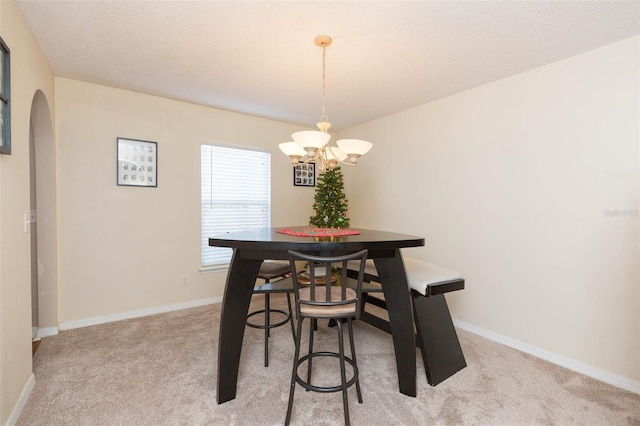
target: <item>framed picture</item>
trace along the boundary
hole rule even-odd
[[[117,138],[117,185],[126,186],[134,186],[157,187],[157,161],[158,157],[157,148],[157,143],[153,142],[123,138]]]
[[[315,163],[309,162],[305,162],[293,166],[293,178],[294,186],[307,186],[314,187],[316,179],[315,170]]]
[[[11,154],[11,131],[10,127],[11,121],[10,106],[10,53],[9,49],[2,39],[0,37],[0,154]]]

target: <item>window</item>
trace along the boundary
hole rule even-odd
[[[201,145],[201,175],[202,267],[208,267],[229,264],[233,249],[208,246],[208,238],[213,235],[250,229],[270,227],[270,153],[256,150],[218,145]]]
[[[9,49],[2,39],[0,37],[0,105],[1,109],[0,116],[0,153],[5,154],[11,154],[10,111],[10,55]]]

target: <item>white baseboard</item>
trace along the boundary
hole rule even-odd
[[[14,426],[22,413],[22,412],[31,392],[35,385],[35,375],[32,373],[23,390],[10,415],[6,424],[8,426]]]
[[[454,325],[461,329],[513,348],[558,365],[620,388],[621,388],[640,395],[640,383],[624,377],[607,372],[579,362],[572,359],[548,352],[542,349],[516,340],[462,321],[454,320]]]
[[[46,327],[44,328],[39,328],[37,331],[36,337],[37,339],[41,339],[47,337],[56,335],[60,332],[58,327]]]
[[[218,297],[203,299],[177,304],[146,309],[105,316],[84,319],[65,322],[59,324],[59,330],[67,330],[113,322],[142,317],[196,307],[208,305],[221,302],[223,297]]]

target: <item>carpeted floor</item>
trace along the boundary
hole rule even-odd
[[[286,326],[274,330],[270,342],[270,367],[263,367],[263,331],[246,327],[236,400],[220,405],[216,403],[217,336],[220,308],[218,304],[209,306],[62,332],[43,340],[34,357],[36,384],[17,423],[23,425],[281,425],[285,418],[293,353],[291,330]],[[428,385],[418,352],[416,357],[418,372],[418,397],[412,398],[399,393],[390,336],[361,322],[354,328],[364,402],[358,405],[354,387],[350,389],[349,398],[352,425],[640,425],[640,396],[603,383],[469,333],[458,331],[468,367],[434,388]],[[334,425],[344,423],[340,393],[322,394],[304,391],[297,387],[292,424]],[[315,347],[336,348],[335,331],[320,324]],[[338,367],[314,362],[316,376],[330,377]],[[254,297],[254,307],[261,305],[261,298]],[[283,303],[275,297],[273,304]]]

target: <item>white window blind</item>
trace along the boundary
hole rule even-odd
[[[208,246],[208,238],[215,235],[249,229],[270,227],[270,153],[246,149],[215,145],[201,145],[201,174],[202,266],[211,266],[229,264],[233,249]]]

